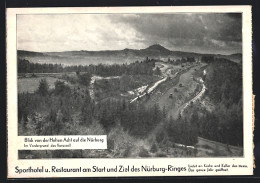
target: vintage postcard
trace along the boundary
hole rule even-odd
[[[198,176],[221,175],[253,175],[253,134],[252,55],[251,41],[252,37],[251,6],[208,6],[206,7],[118,7],[96,8],[7,8],[7,48],[8,170],[8,178],[69,177],[157,176]]]

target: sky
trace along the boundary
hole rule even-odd
[[[143,49],[154,44],[159,44],[172,51],[181,51],[203,53],[226,54],[242,53],[242,27],[241,14],[231,13],[206,13],[202,14],[194,13],[183,13],[181,14],[66,14],[44,15],[17,15],[17,46],[19,50],[24,50],[42,52],[53,52],[83,50],[93,51],[100,50],[121,50],[126,48],[133,49]]]

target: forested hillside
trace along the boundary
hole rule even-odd
[[[215,59],[209,63],[206,70],[207,74],[205,78],[205,85],[207,88],[204,98],[210,100],[214,106],[214,109],[210,111],[206,108],[199,106],[194,105],[190,110],[191,114],[191,121],[198,126],[199,131],[199,135],[208,139],[214,140],[228,144],[242,146],[243,144],[243,114],[242,81],[242,70],[241,66],[228,60],[222,59]]]

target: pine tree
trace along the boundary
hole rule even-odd
[[[41,79],[39,85],[38,89],[38,93],[43,96],[46,96],[48,93],[49,86],[46,80],[47,79]]]

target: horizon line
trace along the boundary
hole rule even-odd
[[[140,49],[126,48],[122,49],[108,50],[70,50],[64,51],[66,50],[62,51],[43,51],[45,52],[37,51],[25,50],[21,49],[17,49],[17,51],[25,51],[39,53],[55,53],[72,52],[82,52],[84,51],[89,52],[93,52],[110,51],[122,51],[127,49],[132,50],[139,50],[137,51],[143,50],[155,45],[158,45],[172,52],[179,52],[190,53],[201,54],[218,55],[227,55],[225,56],[237,54],[243,54],[239,52],[235,52],[230,54],[214,53],[207,53],[199,52],[187,51],[175,50],[171,50],[165,47],[160,44],[156,43],[157,44],[153,44],[145,48]]]

